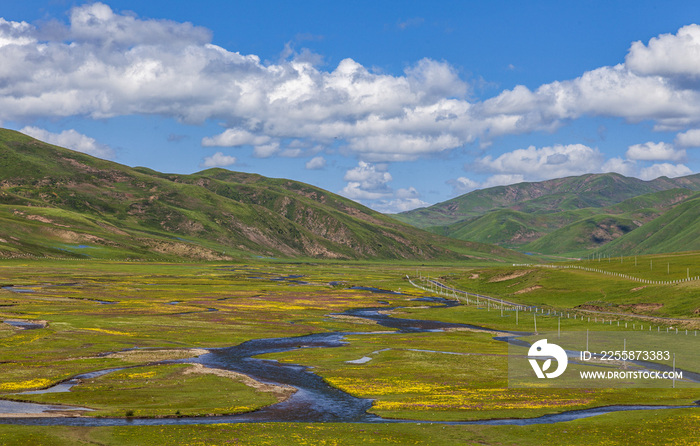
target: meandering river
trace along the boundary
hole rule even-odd
[[[418,423],[512,425],[547,424],[573,420],[611,412],[626,410],[646,410],[699,406],[610,406],[564,412],[556,414],[524,419],[501,419],[458,422],[429,422],[418,420],[402,420],[386,419],[368,412],[373,400],[355,397],[330,385],[303,365],[287,364],[256,358],[262,354],[287,351],[299,348],[332,348],[345,345],[344,336],[364,333],[334,332],[295,337],[273,338],[252,340],[232,347],[213,349],[208,354],[177,362],[197,362],[209,367],[239,372],[265,383],[292,386],[298,390],[285,401],[248,413],[229,416],[203,417],[151,418],[38,417],[31,416],[0,418],[0,424],[87,426],[166,425],[260,422],[323,422]],[[383,326],[405,332],[439,331],[457,327],[493,331],[496,340],[510,340],[503,330],[493,330],[473,325],[426,320],[395,318],[385,313],[390,307],[350,309],[341,314],[372,320]],[[64,408],[28,403],[8,403],[13,412],[38,413]],[[421,298],[421,300],[448,306],[458,305],[456,302],[439,298]],[[513,332],[513,337],[521,334]]]

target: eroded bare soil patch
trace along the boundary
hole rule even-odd
[[[517,295],[520,294],[522,294],[527,293],[535,290],[543,288],[541,285],[535,285],[520,290],[513,293]]]
[[[222,369],[210,368],[206,367],[201,364],[189,364],[192,366],[184,371],[184,374],[191,374],[195,373],[204,374],[213,374],[217,376],[229,378],[239,381],[250,387],[260,391],[272,393],[280,403],[296,392],[296,389],[290,386],[282,385],[274,385],[260,382],[244,374],[232,371]]]
[[[505,281],[524,276],[535,270],[531,269],[529,270],[518,270],[513,272],[509,274],[504,274],[495,276],[491,278],[488,282],[492,283],[497,282],[501,282]]]

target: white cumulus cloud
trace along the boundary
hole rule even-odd
[[[73,117],[99,119],[132,115],[158,115],[189,123],[217,122],[224,126],[221,133],[202,138],[202,147],[251,146],[256,157],[311,155],[297,147],[279,148],[294,140],[307,147],[335,145],[337,152],[374,163],[414,160],[447,152],[478,140],[484,149],[500,136],[552,130],[582,116],[618,117],[633,123],[650,120],[656,130],[683,132],[700,126],[700,25],[687,25],[673,34],[662,34],[646,43],[632,42],[624,62],[583,72],[578,78],[548,83],[532,89],[520,85],[480,102],[467,100],[471,88],[448,62],[424,58],[397,74],[378,73],[350,58],[343,59],[335,67],[321,68],[307,50],[292,51],[275,63],[263,63],[258,55],[245,54],[213,44],[211,31],[189,23],[142,18],[132,13],[118,13],[102,2],[73,7],[65,24],[35,25],[0,18],[0,121],[26,122]],[[482,167],[496,175],[519,175],[526,179],[577,174],[602,168],[604,161],[597,149],[574,144],[482,158]],[[698,137],[690,131],[678,134],[678,147],[692,147]],[[657,149],[630,149],[634,159],[647,160]],[[669,157],[658,161],[680,161],[682,151],[674,150]],[[360,184],[352,190],[370,190]],[[522,169],[511,166],[518,161]],[[618,163],[618,169],[630,166]]]
[[[520,174],[497,174],[491,176],[485,181],[482,184],[482,188],[486,188],[520,183],[525,181],[525,177]]]
[[[649,164],[655,161],[682,161],[686,156],[685,150],[677,150],[671,144],[662,142],[649,142],[629,146],[625,158],[615,157],[607,159],[596,149],[581,144],[565,145],[538,148],[531,146],[526,149],[519,149],[505,153],[495,158],[489,155],[479,159],[472,165],[464,166],[468,170],[474,170],[493,174],[484,181],[480,183],[466,179],[462,180],[465,191],[479,187],[484,188],[518,183],[525,181],[531,182],[594,173],[614,172],[627,176],[632,176],[647,180],[663,176],[676,177],[691,174],[691,170],[684,164],[663,163]],[[452,180],[448,182],[458,194],[461,185],[458,180]]]
[[[655,164],[649,167],[642,168],[640,172],[640,178],[644,180],[651,180],[662,176],[666,176],[671,178],[689,175],[693,173],[687,166],[680,164],[661,163],[659,164]]]
[[[418,208],[429,206],[430,204],[418,198],[399,198],[392,200],[381,200],[377,203],[373,205],[374,209],[380,212],[392,214],[408,211]]]
[[[633,145],[629,147],[626,153],[626,157],[631,160],[654,161],[680,161],[686,158],[686,154],[685,150],[677,150],[670,144],[663,142],[653,143],[655,142],[648,142],[646,143]]]
[[[420,194],[415,187],[400,188],[396,190],[392,189],[388,184],[393,179],[385,164],[372,164],[360,160],[357,167],[348,170],[343,179],[349,183],[339,193],[349,198],[367,205],[378,211],[388,213],[396,213],[430,205],[424,201],[420,199]]]
[[[32,137],[48,143],[91,155],[101,158],[112,159],[114,156],[114,152],[109,146],[99,143],[93,138],[80,133],[72,129],[63,131],[59,133],[53,133],[37,127],[28,126],[21,129],[20,132],[28,135]]]
[[[608,173],[612,172],[627,176],[634,176],[638,174],[638,167],[636,162],[632,160],[624,159],[619,157],[615,157],[606,161],[601,167],[600,171],[603,173]]]
[[[3,18],[0,18],[0,47],[11,45],[24,45],[36,43],[36,39],[34,36],[34,28],[26,22],[14,22],[8,21]]]
[[[255,146],[253,152],[253,156],[260,158],[268,158],[274,155],[280,151],[279,143],[273,142],[274,143],[259,145],[260,146]]]
[[[270,137],[263,135],[256,135],[243,129],[235,128],[231,128],[216,136],[203,138],[202,142],[202,146],[207,147],[234,147],[246,145],[262,145],[270,142]]]
[[[305,168],[309,170],[315,170],[322,169],[326,166],[326,162],[325,158],[321,156],[317,156],[308,161],[305,165]]]
[[[677,134],[675,140],[675,144],[682,147],[700,147],[700,129],[691,129],[685,132]]]
[[[676,34],[664,34],[651,39],[647,46],[639,41],[633,43],[627,55],[625,63],[631,70],[645,75],[664,76],[682,76],[692,78],[700,77],[700,26],[693,24],[680,28]]]
[[[498,180],[494,179],[490,184],[494,181],[501,182],[510,175],[517,179],[532,181],[577,175],[599,171],[603,161],[603,155],[596,149],[580,144],[572,144],[538,148],[531,146],[526,149],[519,149],[505,153],[495,158],[489,155],[477,160],[475,166],[481,170],[501,175]]]
[[[205,157],[203,161],[200,165],[200,167],[212,168],[215,167],[226,167],[235,164],[237,160],[235,157],[231,156],[225,155],[221,152],[218,152],[213,155],[208,157]]]
[[[447,180],[446,184],[450,185],[452,188],[453,195],[461,195],[476,189],[480,187],[479,182],[470,179],[466,177],[457,177],[459,178]]]
[[[386,171],[386,165],[379,165],[371,164],[360,160],[357,167],[356,167],[347,171],[344,176],[344,180],[350,182],[359,184],[362,189],[375,191],[387,189],[387,183],[391,181],[392,177],[390,173]]]
[[[73,8],[61,32],[43,33],[47,41],[37,39],[42,30],[33,25],[3,19],[0,23],[0,120],[25,120],[78,116],[98,119],[135,114],[160,115],[191,123],[215,120],[227,127],[221,134],[205,137],[201,142],[204,147],[254,146],[256,156],[290,155],[272,148],[284,140],[303,140],[310,147],[339,140],[346,142],[346,150],[361,154],[363,159],[375,161],[410,159],[461,146],[476,137],[465,96],[469,89],[453,67],[445,62],[422,58],[399,75],[375,73],[351,59],[344,59],[331,71],[319,69],[300,52],[276,63],[264,64],[257,55],[245,55],[211,44],[211,31],[188,23],[140,18],[134,14],[117,13],[106,4],[98,2]]]

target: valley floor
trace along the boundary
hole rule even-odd
[[[154,263],[140,262],[7,260],[0,262],[0,344],[0,399],[91,408],[77,413],[86,419],[126,419],[124,426],[60,426],[23,426],[0,420],[0,443],[11,444],[470,444],[572,444],[698,444],[700,386],[689,380],[654,388],[626,387],[577,388],[513,387],[509,381],[508,359],[514,355],[507,343],[493,339],[500,333],[583,333],[587,330],[633,339],[640,320],[629,312],[654,317],[655,332],[690,352],[697,352],[697,315],[699,284],[690,281],[676,286],[677,300],[666,295],[670,285],[650,285],[635,296],[621,277],[580,271],[537,268],[359,263],[294,263],[268,260],[242,263]],[[200,373],[216,369],[216,352],[247,350],[248,354],[279,370],[299,364],[310,367],[318,383],[357,399],[364,415],[353,422],[272,422],[266,419],[251,423],[216,422],[212,424],[140,426],[138,420],[172,420],[235,414],[252,418],[264,408],[303,397],[291,388],[236,372],[235,365],[220,363],[227,373]],[[407,278],[430,276],[449,286],[538,308],[539,325],[535,331],[533,311],[514,312],[489,303],[448,306],[434,292],[413,287]],[[678,406],[683,408],[616,412],[552,424],[514,425],[453,425],[448,423],[500,419],[530,419],[544,415],[612,405]],[[247,346],[267,344],[269,338],[299,339],[288,348],[259,351]],[[585,314],[595,305],[609,311],[608,324],[590,325]],[[700,357],[679,355],[677,367],[699,373]],[[82,374],[68,392],[18,393],[46,389]],[[662,317],[686,320],[679,334],[664,330],[680,326]],[[653,299],[662,306],[639,306]],[[414,420],[407,423],[386,422],[394,419]],[[108,374],[83,375],[108,369]],[[554,311],[571,317],[552,317]]]

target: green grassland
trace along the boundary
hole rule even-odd
[[[493,340],[490,333],[475,331],[397,333],[362,319],[333,316],[347,309],[362,307],[405,307],[392,311],[394,316],[468,323],[500,330],[531,330],[531,320],[522,313],[517,325],[513,313],[471,305],[443,308],[414,298],[431,295],[410,285],[405,275],[428,274],[456,287],[558,309],[572,308],[588,301],[604,301],[614,305],[648,302],[657,292],[662,314],[693,319],[692,303],[697,304],[698,282],[687,282],[678,304],[665,297],[667,286],[647,286],[639,296],[628,291],[637,284],[577,270],[448,264],[424,266],[402,262],[289,262],[265,259],[243,264],[214,262],[193,263],[115,262],[95,260],[2,260],[0,270],[0,320],[44,321],[46,327],[28,331],[0,323],[0,396],[5,399],[70,404],[95,409],[84,416],[127,416],[152,417],[239,413],[274,403],[279,396],[268,389],[253,388],[237,377],[191,374],[187,364],[158,365],[155,359],[188,357],[189,349],[231,346],[252,339],[337,331],[352,332],[344,346],[330,349],[309,348],[265,355],[269,359],[306,365],[333,385],[351,394],[375,400],[371,412],[387,418],[425,420],[421,423],[381,424],[284,423],[92,428],[0,426],[0,441],[4,444],[281,444],[357,444],[358,439],[370,444],[540,444],[544,435],[558,434],[560,444],[588,444],[599,440],[621,445],[632,439],[641,445],[671,439],[678,444],[693,444],[698,412],[683,410],[617,413],[553,425],[527,426],[440,425],[433,422],[538,416],[568,410],[616,404],[658,404],[689,405],[700,398],[697,389],[680,386],[674,389],[520,389],[507,387],[507,344]],[[128,368],[84,381],[67,393],[16,395],[21,391],[45,388],[77,374],[117,367]],[[667,261],[677,269],[697,263],[697,253],[672,256],[638,257],[638,264]],[[622,330],[616,326],[564,319],[562,330]],[[661,272],[635,270],[630,258],[617,265],[611,260],[605,267],[652,278]],[[540,317],[538,329],[550,331],[557,327],[555,318]],[[366,286],[406,293],[389,295],[348,288]],[[514,292],[539,283],[544,288],[518,295]],[[699,366],[686,358],[678,366]],[[365,357],[371,360],[362,364],[347,363]],[[505,278],[527,269],[528,273],[509,279]],[[618,320],[634,320],[621,314]]]
[[[700,253],[696,252],[602,258],[593,260],[573,261],[550,264],[546,267],[528,265],[476,268],[446,274],[438,269],[423,268],[421,275],[440,279],[445,283],[458,289],[501,298],[514,302],[537,306],[547,309],[574,309],[637,314],[646,316],[688,319],[683,325],[697,327],[700,320],[700,281],[682,281],[688,277],[700,277]],[[650,284],[643,281],[668,282],[681,281],[677,283]],[[589,271],[577,268],[596,269]]]
[[[231,414],[251,411],[278,402],[272,393],[260,392],[235,379],[207,374],[186,373],[191,366],[178,364],[176,365],[158,365],[129,368],[86,380],[69,392],[63,393],[51,393],[19,396],[20,400],[52,404],[65,404],[82,407],[88,406],[94,410],[89,416],[143,417],[184,416],[203,416],[211,414]]]
[[[350,346],[334,349],[332,353],[309,349],[266,355],[267,358],[313,365],[314,371],[335,386],[356,396],[375,399],[371,411],[386,418],[409,419],[431,421],[455,421],[484,419],[533,417],[562,411],[618,404],[659,404],[660,400],[672,404],[692,404],[698,390],[661,388],[657,389],[596,389],[508,388],[507,348],[505,343],[494,343],[490,333],[453,332],[446,336],[434,333],[375,337],[362,335],[349,337]],[[373,359],[363,364],[345,363],[365,356]]]

